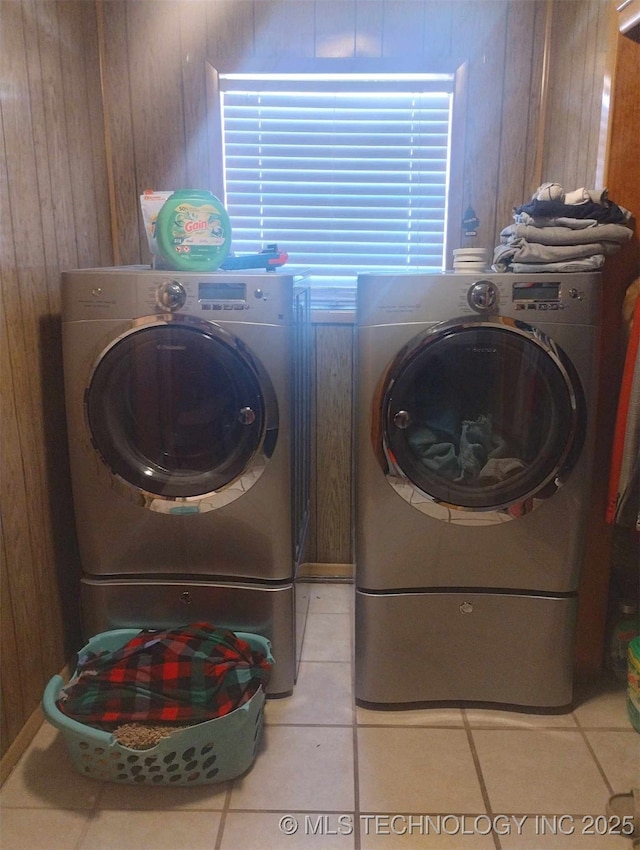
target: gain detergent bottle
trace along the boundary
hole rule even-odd
[[[231,243],[231,225],[226,211],[220,200],[209,191],[185,189],[174,192],[166,201],[158,214],[155,229],[156,243],[164,259],[170,268],[185,271],[214,271],[223,263],[229,252]]]

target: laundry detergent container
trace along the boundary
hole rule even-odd
[[[243,773],[253,764],[259,747],[263,727],[265,695],[261,686],[246,703],[228,714],[189,726],[177,728],[170,736],[161,739],[154,747],[146,749],[131,749],[125,746],[111,733],[74,720],[59,710],[56,703],[64,679],[58,674],[49,681],[43,695],[43,709],[47,720],[62,732],[75,768],[87,777],[111,782],[152,785],[200,785],[226,781]],[[116,650],[140,633],[140,629],[122,629],[98,634],[80,651],[96,653]],[[270,641],[255,634],[236,632],[236,636],[248,642],[254,650],[262,652],[269,663],[273,663]]]
[[[209,191],[186,189],[174,192],[164,203],[158,214],[155,226],[155,241],[164,261],[169,269],[204,272],[217,270],[229,253],[231,242],[231,224],[227,213],[221,201]]]

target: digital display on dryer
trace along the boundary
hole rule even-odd
[[[246,285],[243,283],[229,283],[217,282],[200,282],[198,285],[198,296],[200,301],[244,301],[246,298]]]
[[[530,281],[528,282],[517,282],[513,284],[513,301],[560,301],[560,282],[548,282]]]

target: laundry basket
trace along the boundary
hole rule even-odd
[[[122,745],[113,734],[76,721],[60,711],[56,703],[64,679],[55,675],[46,686],[43,696],[43,710],[48,721],[62,732],[75,767],[82,775],[105,781],[153,785],[199,785],[225,781],[241,774],[251,766],[256,757],[263,725],[265,695],[262,687],[243,705],[226,715],[176,730],[173,734],[160,740],[153,748],[134,750]],[[95,635],[81,652],[114,651],[140,633],[140,629],[122,629]],[[254,649],[263,653],[269,662],[273,663],[270,641],[258,635],[236,632],[238,637],[247,641]]]

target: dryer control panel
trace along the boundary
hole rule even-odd
[[[512,282],[511,287],[511,302],[515,311],[537,311],[560,310],[565,309],[567,299],[581,299],[584,295],[575,287],[562,287],[559,280],[540,280],[527,278]],[[474,310],[481,313],[490,312],[496,309],[500,302],[500,289],[496,282],[484,278],[473,283],[467,293],[467,303]],[[508,290],[504,294],[508,297]]]
[[[357,317],[358,327],[409,322],[437,322],[467,315],[501,315],[523,320],[549,323],[598,324],[600,319],[600,276],[597,272],[556,274],[546,273],[532,274],[488,273],[477,277],[463,273],[423,274],[405,272],[401,273],[363,273],[358,276],[357,303]]]

